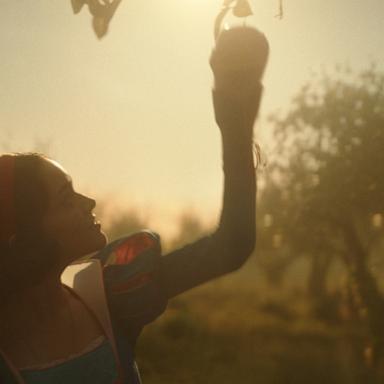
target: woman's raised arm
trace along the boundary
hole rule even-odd
[[[172,297],[209,280],[235,270],[242,266],[254,249],[256,233],[255,214],[256,189],[255,166],[253,156],[253,125],[258,112],[262,87],[260,81],[261,74],[260,65],[265,65],[268,47],[264,36],[256,31],[258,35],[252,35],[251,39],[257,38],[258,46],[253,45],[254,51],[250,50],[247,44],[246,51],[236,52],[237,63],[228,63],[227,49],[228,39],[220,42],[211,57],[211,64],[215,77],[215,85],[212,93],[216,120],[221,132],[224,179],[223,203],[220,220],[217,228],[212,234],[161,257],[159,282],[167,297]],[[237,68],[240,61],[241,71]],[[266,52],[259,52],[262,48]],[[263,40],[260,48],[260,39]]]

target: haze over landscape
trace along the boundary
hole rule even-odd
[[[50,155],[62,163],[74,179],[76,189],[100,198],[113,200],[117,205],[138,206],[154,227],[167,231],[180,208],[193,209],[208,221],[220,208],[222,186],[220,139],[218,129],[214,123],[210,97],[212,77],[208,61],[213,42],[213,20],[221,5],[219,0],[123,0],[112,21],[108,35],[99,42],[92,32],[90,16],[86,9],[74,17],[69,1],[19,1],[3,0],[0,5],[2,18],[0,40],[2,55],[0,77],[0,127],[2,151],[24,151],[47,148]],[[277,0],[252,1],[258,25],[270,40],[271,54],[264,81],[265,91],[256,134],[268,155],[273,155],[273,143],[268,137],[267,115],[275,111],[287,109],[291,98],[304,82],[316,73],[333,69],[336,63],[348,64],[353,68],[363,68],[375,61],[382,70],[384,61],[383,37],[384,5],[383,0],[338,0],[298,0],[284,1],[285,15],[281,21],[274,17],[277,12]]]

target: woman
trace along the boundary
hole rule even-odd
[[[47,383],[139,383],[140,379],[133,357],[134,346],[143,326],[161,314],[170,298],[209,280],[238,269],[253,251],[255,244],[255,205],[256,189],[253,153],[253,126],[258,110],[261,92],[260,77],[265,63],[267,48],[264,37],[263,44],[264,55],[259,56],[260,52],[246,52],[241,62],[252,63],[240,73],[236,68],[223,64],[222,58],[226,42],[223,37],[212,54],[211,63],[216,78],[213,96],[216,120],[221,131],[223,150],[224,189],[223,204],[219,225],[212,234],[159,258],[160,247],[157,235],[147,232],[140,235],[144,245],[137,255],[107,268],[106,258],[124,244],[125,238],[106,246],[107,240],[92,212],[96,204],[94,200],[75,191],[70,177],[57,162],[37,154],[4,155],[0,158],[0,382],[5,384],[14,383],[42,384]],[[116,343],[116,348],[96,315],[80,296],[61,282],[60,276],[66,267],[81,257],[95,251],[101,251],[93,256],[104,264],[104,280],[111,320]]]

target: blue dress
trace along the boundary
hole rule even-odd
[[[103,342],[94,349],[75,358],[67,360],[61,363],[45,369],[32,370],[30,369],[21,370],[20,372],[26,383],[31,384],[69,384],[67,383],[76,384],[92,383],[105,384],[110,384],[115,382],[117,378],[117,372],[115,358],[109,341],[105,338]]]

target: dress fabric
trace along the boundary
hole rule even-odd
[[[67,383],[76,384],[92,383],[105,384],[113,384],[117,377],[117,372],[115,358],[110,343],[105,337],[102,342],[95,348],[74,358],[69,359],[44,369],[22,369],[20,372],[26,384],[69,384]]]
[[[135,362],[134,351],[137,339],[145,325],[151,322],[163,313],[167,305],[168,299],[159,284],[159,275],[161,259],[161,252],[160,237],[152,231],[142,231],[119,239],[109,244],[102,250],[92,257],[99,260],[103,266],[103,273],[106,295],[117,349],[124,377],[124,384],[141,384],[139,371]]]

